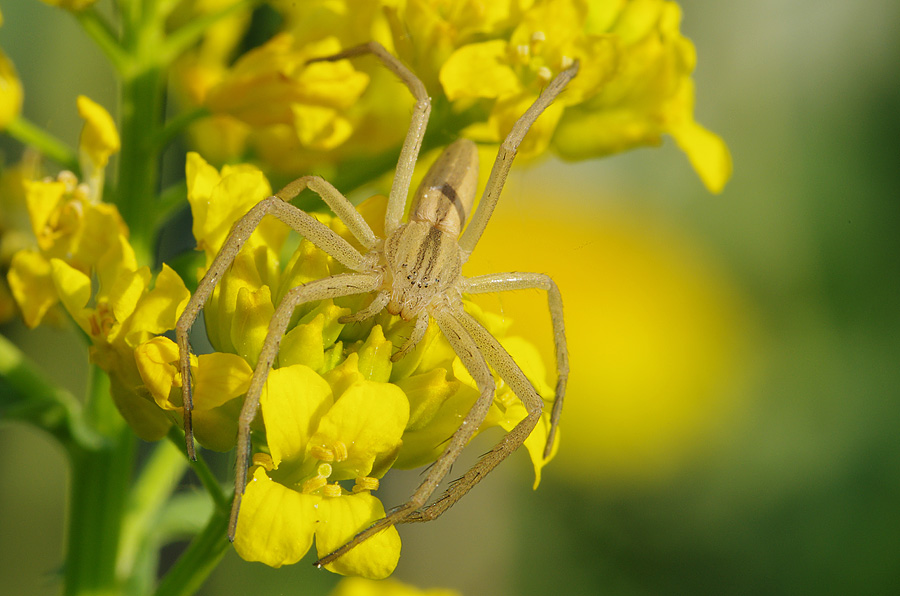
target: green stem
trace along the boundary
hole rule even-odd
[[[120,212],[130,229],[130,240],[141,264],[153,263],[152,257],[155,239],[156,207],[156,197],[159,173],[160,149],[155,141],[162,127],[163,113],[163,90],[164,74],[158,66],[152,64],[135,70],[123,79],[121,120],[122,148],[119,160],[119,173],[115,199]]]
[[[195,593],[215,568],[230,546],[226,536],[229,515],[227,509],[217,507],[204,528],[192,541],[186,550],[161,581],[156,592],[156,596],[188,596]]]
[[[187,467],[187,459],[180,451],[168,442],[160,442],[155,445],[152,454],[144,465],[137,480],[133,485],[128,501],[128,511],[122,526],[122,540],[117,568],[122,575],[132,576],[141,550],[147,548],[147,538],[153,531],[163,507],[172,495]]]
[[[230,502],[230,497],[225,494],[219,482],[214,475],[203,457],[202,453],[197,453],[197,460],[193,461],[188,459],[185,447],[185,435],[178,427],[172,426],[168,434],[168,438],[173,445],[182,453],[185,460],[190,466],[201,482],[213,500],[215,507],[221,510],[229,510]]]
[[[109,393],[109,380],[96,366],[87,411],[95,428],[100,430],[106,440],[96,448],[75,447],[70,452],[71,471],[65,575],[65,592],[66,596],[111,595],[120,593],[116,569],[121,533],[121,527],[132,469],[135,446],[134,436],[116,410]]]
[[[24,145],[36,148],[40,153],[58,163],[64,168],[78,174],[79,167],[76,153],[64,143],[52,135],[21,116],[18,116],[8,125],[5,132],[20,142]]]
[[[84,30],[105,54],[117,72],[123,73],[127,65],[127,58],[118,40],[115,32],[108,22],[100,16],[93,6],[80,11],[72,11]]]
[[[85,422],[83,410],[75,398],[68,392],[49,383],[44,376],[22,353],[10,340],[0,334],[0,418],[25,421],[48,432],[70,451],[75,448],[90,449],[98,447],[103,439]]]

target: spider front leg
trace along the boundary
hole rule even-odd
[[[189,339],[189,333],[197,317],[221,278],[230,266],[248,238],[266,215],[272,215],[282,221],[349,269],[355,271],[364,271],[368,267],[365,258],[343,238],[311,216],[283,199],[294,196],[307,187],[318,192],[337,213],[349,214],[347,206],[355,212],[351,204],[330,185],[317,177],[304,177],[290,184],[276,195],[265,198],[254,206],[235,224],[176,323],[176,337],[179,348],[182,385],[184,428],[187,453],[192,460],[196,459],[193,437],[191,413],[193,408],[190,363],[191,349]],[[368,235],[375,236],[361,218],[363,229],[351,215],[348,226],[362,243],[366,244]]]
[[[400,226],[406,202],[412,176],[425,133],[431,109],[431,100],[423,83],[397,58],[391,54],[378,42],[371,41],[348,49],[334,55],[312,59],[308,63],[323,61],[334,61],[371,53],[376,57],[406,85],[416,100],[409,129],[401,150],[391,188],[385,219],[385,234],[388,238]]]
[[[555,397],[550,419],[550,427],[544,452],[544,459],[550,456],[562,409],[569,371],[568,354],[561,294],[555,282],[548,275],[535,273],[510,272],[485,275],[463,279],[463,293],[473,294],[508,291],[524,289],[540,289],[547,292],[549,309],[551,318],[556,356],[557,378]]]
[[[251,453],[251,430],[250,426],[258,411],[262,391],[279,349],[280,343],[296,307],[304,303],[360,294],[376,290],[381,283],[382,275],[379,271],[366,273],[345,273],[314,281],[291,289],[280,302],[273,315],[238,419],[237,458],[235,476],[235,490],[228,531],[229,540],[234,540],[242,497],[246,488],[247,476]]]
[[[541,114],[563,91],[566,86],[577,74],[580,64],[576,59],[570,67],[557,74],[534,102],[516,122],[501,145],[481,198],[471,219],[459,239],[459,246],[465,256],[470,255],[483,233],[498,201],[519,146],[530,128]]]
[[[435,320],[453,348],[475,381],[480,393],[479,397],[471,408],[458,429],[450,438],[448,446],[431,467],[425,479],[406,503],[394,509],[383,518],[359,533],[350,541],[338,549],[316,561],[315,565],[324,566],[335,560],[359,544],[383,530],[395,524],[402,523],[424,505],[450,470],[465,446],[472,438],[486,417],[494,398],[495,390],[495,381],[486,361],[471,335],[454,315],[452,310],[442,310],[438,308],[433,313]]]

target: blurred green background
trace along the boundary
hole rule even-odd
[[[696,118],[728,141],[735,163],[734,176],[721,197],[708,196],[674,143],[594,162],[571,164],[548,162],[515,173],[469,273],[515,269],[544,271],[557,278],[567,302],[573,371],[559,459],[547,468],[540,489],[532,493],[528,459],[519,453],[445,516],[429,525],[400,528],[405,547],[395,577],[422,586],[454,587],[465,594],[900,594],[900,365],[900,233],[900,35],[900,5],[895,0],[723,2],[683,1],[683,31],[698,47]],[[9,594],[56,594],[62,557],[66,471],[62,451],[31,428],[2,423],[0,437],[0,586]],[[80,127],[73,100],[79,92],[112,107],[117,88],[102,58],[67,16],[35,0],[1,0],[0,45],[16,65],[26,90],[25,116],[73,143]],[[337,578],[302,564],[276,571],[241,561],[231,553],[201,593],[324,593]],[[84,385],[83,347],[65,333],[8,326],[1,331],[26,347],[58,380],[76,392]],[[419,477],[413,471],[379,493],[386,503],[400,503]],[[485,304],[515,317],[519,304],[506,297]],[[516,331],[546,341],[546,328],[520,325]],[[472,458],[489,447],[492,436],[470,449]],[[524,299],[535,310],[544,302],[535,294]],[[16,147],[4,139],[6,158],[16,157]]]

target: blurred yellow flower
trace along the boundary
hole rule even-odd
[[[645,145],[659,145],[661,134],[670,134],[685,152],[707,188],[714,193],[720,192],[731,175],[731,157],[723,140],[693,121],[693,83],[690,76],[695,67],[696,55],[692,42],[680,34],[681,9],[676,3],[662,0],[639,0],[620,4],[620,10],[612,10],[602,2],[591,3],[586,24],[590,33],[608,35],[616,45],[616,72],[597,92],[582,103],[567,110],[560,121],[554,139],[554,147],[559,154],[568,159],[582,159],[610,154]]]
[[[102,196],[103,185],[106,167],[110,156],[118,152],[121,146],[119,135],[112,117],[102,106],[94,102],[85,96],[81,95],[77,97],[77,105],[80,116],[84,122],[79,141],[79,162],[84,177],[91,190],[91,197],[95,200],[99,200]]]
[[[575,483],[645,482],[665,478],[699,453],[735,409],[752,363],[752,313],[738,291],[701,250],[676,231],[647,220],[645,212],[633,215],[617,210],[595,208],[594,198],[551,203],[545,197],[526,192],[515,195],[515,201],[501,202],[466,271],[468,275],[506,270],[533,270],[551,273],[562,291],[566,314],[571,370],[562,427],[565,448],[561,449],[554,470]],[[511,328],[538,346],[546,358],[553,356],[549,320],[534,315],[543,303],[536,295],[515,293],[479,298],[477,303],[529,324]]]
[[[20,250],[14,255],[8,277],[11,289],[27,325],[36,327],[52,307],[60,303],[91,340],[91,360],[110,374],[112,395],[124,417],[143,439],[159,439],[170,425],[170,420],[149,398],[135,364],[133,349],[148,339],[173,328],[177,316],[190,296],[180,278],[165,265],[151,290],[151,273],[148,267],[138,268],[133,251],[127,239],[127,229],[114,206],[92,200],[88,189],[70,173],[62,172],[58,179],[27,183],[27,203],[38,248]]]
[[[82,10],[93,5],[98,0],[40,0],[49,5],[62,8],[67,10],[78,11]]]
[[[347,578],[342,580],[329,596],[461,596],[457,591],[437,588],[423,590],[407,584],[394,580],[373,581],[362,578]]]
[[[13,64],[1,50],[0,52],[0,130],[5,129],[13,119],[17,117],[21,112],[23,100],[23,89]],[[0,25],[3,24],[2,12],[0,14]]]

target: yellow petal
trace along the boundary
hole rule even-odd
[[[442,368],[437,368],[428,372],[397,380],[395,383],[402,389],[407,396],[410,406],[410,416],[407,426],[407,431],[414,431],[419,430],[432,421],[440,408],[446,400],[458,390],[460,383],[455,380],[447,381],[446,376],[446,370]]]
[[[440,73],[440,80],[446,95],[450,101],[465,98],[492,98],[505,97],[517,94],[523,89],[517,75],[509,65],[507,56],[508,44],[505,40],[494,40],[485,42],[469,44],[457,49],[442,66]]]
[[[282,340],[278,356],[278,363],[283,367],[295,364],[302,364],[317,372],[323,372],[325,361],[325,355],[322,334],[324,323],[324,315],[320,314],[308,323],[298,325],[289,331]]]
[[[23,101],[23,89],[13,64],[1,51],[0,53],[0,130],[5,129],[21,112]]]
[[[100,105],[85,96],[81,95],[77,99],[78,112],[84,123],[79,142],[79,149],[90,158],[95,167],[104,168],[108,162],[109,156],[119,151],[120,147],[120,139],[114,121],[108,112]]]
[[[106,168],[110,156],[120,150],[120,140],[113,119],[105,109],[85,96],[79,96],[77,100],[79,114],[85,122],[79,141],[79,159],[84,179],[90,190],[89,197],[96,202],[101,198]]]
[[[19,250],[13,257],[8,276],[11,291],[21,311],[26,325],[32,328],[39,324],[48,310],[54,306],[59,300],[57,291],[52,279],[50,263],[39,252],[28,250]]]
[[[51,275],[58,294],[63,305],[80,327],[89,335],[93,335],[88,318],[90,314],[85,307],[90,299],[92,290],[90,277],[75,269],[65,262],[59,259],[52,259],[50,263],[51,267]]]
[[[320,420],[333,404],[332,389],[325,380],[308,367],[301,365],[294,365],[271,370],[260,400],[268,444],[275,467],[279,466],[282,461],[298,459],[305,455],[309,440]]]
[[[393,384],[360,381],[348,388],[321,420],[315,433],[310,439],[310,445],[329,449],[339,441],[347,447],[347,460],[342,462],[334,462],[334,479],[369,476],[377,456],[392,457],[401,444],[401,438],[409,416],[409,404],[403,391]]]
[[[368,380],[385,383],[390,379],[392,364],[390,359],[393,351],[393,344],[385,339],[380,326],[376,325],[372,329],[367,339],[359,350],[358,370]]]
[[[298,562],[311,547],[319,515],[317,508],[321,497],[297,492],[271,480],[260,466],[253,470],[243,498],[235,535],[234,546],[239,555],[247,561],[259,561],[271,567],[277,567]]]
[[[255,366],[268,331],[268,326],[274,314],[275,308],[271,300],[271,294],[268,286],[262,286],[258,291],[252,292],[243,287],[238,293],[234,316],[231,321],[231,331],[230,336],[232,344],[239,355]]]
[[[192,372],[194,380],[192,397],[195,409],[200,410],[209,410],[220,406],[236,397],[244,394],[248,389],[253,370],[243,358],[233,354],[216,352],[199,356],[197,370]]]
[[[38,244],[42,249],[47,250],[51,248],[53,243],[51,224],[51,219],[66,191],[66,184],[61,181],[48,181],[44,182],[26,181],[26,203],[31,222],[33,232],[38,240]]]
[[[131,318],[127,335],[125,339],[128,345],[136,345],[144,341],[154,334],[160,334],[174,328],[177,320],[190,298],[190,294],[179,275],[167,265],[163,263],[163,267],[156,278],[154,288],[141,296],[132,313],[128,313]]]
[[[178,372],[177,364],[179,357],[178,346],[171,340],[165,337],[159,336],[141,344],[135,350],[135,362],[139,373],[144,384],[159,407],[169,409],[175,409],[169,400]]]
[[[326,497],[318,504],[321,521],[316,528],[316,548],[319,557],[323,556],[338,548],[351,539],[354,535],[385,515],[384,508],[379,500],[367,492],[335,497]],[[345,575],[356,575],[371,579],[382,579],[389,576],[396,567],[399,560],[401,545],[400,538],[396,528],[390,527],[357,546],[326,567],[330,571]]]
[[[695,122],[691,121],[675,128],[671,132],[678,145],[687,155],[693,167],[708,190],[716,194],[720,193],[731,176],[732,172],[732,161],[730,153],[723,139]]]
[[[333,108],[311,105],[293,104],[291,108],[293,119],[294,129],[301,144],[311,149],[322,151],[332,149],[342,144],[349,138],[353,131],[350,121],[342,117],[338,111]]]

